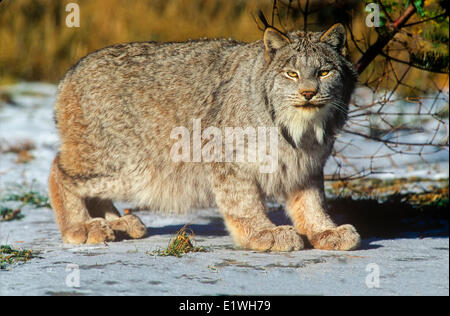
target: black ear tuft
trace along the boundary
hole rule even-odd
[[[264,29],[266,29],[271,26],[270,25],[267,21],[267,18],[266,20],[264,13],[260,10],[259,9],[258,15],[259,19],[260,19],[264,26]]]

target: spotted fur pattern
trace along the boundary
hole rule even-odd
[[[339,24],[322,33],[295,33],[283,34],[272,28],[266,29],[262,40],[250,44],[229,40],[198,40],[179,43],[161,43],[149,42],[121,44],[101,49],[85,57],[69,70],[59,85],[55,108],[55,120],[61,136],[61,146],[52,166],[49,183],[51,201],[64,241],[70,243],[96,243],[115,239],[119,236],[140,238],[146,235],[146,226],[134,215],[120,216],[112,201],[124,201],[164,212],[179,213],[195,208],[218,206],[230,233],[239,246],[262,251],[286,251],[303,249],[305,237],[317,248],[348,250],[358,246],[359,236],[351,225],[337,227],[325,213],[322,170],[332,150],[336,132],[345,124],[349,99],[356,81],[355,71],[345,56],[345,29]],[[170,159],[170,151],[175,141],[169,136],[175,127],[184,126],[192,130],[192,119],[201,119],[203,129],[213,126],[222,130],[226,127],[275,127],[278,131],[278,158],[276,171],[269,173],[260,173],[259,162],[175,162]],[[286,203],[287,210],[295,226],[275,226],[265,214],[267,197]],[[315,96],[309,101],[304,98],[304,91]]]

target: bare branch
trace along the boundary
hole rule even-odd
[[[441,74],[448,74],[448,72],[442,71],[440,70],[423,67],[413,63],[407,61],[401,60],[384,53],[385,52],[380,52],[379,54],[393,61],[407,65],[413,67],[417,69],[424,70],[424,71],[436,73]]]
[[[408,23],[410,24],[405,24],[404,27],[408,27],[424,23],[441,18],[442,17],[448,16],[448,13],[443,13],[436,16],[425,19],[416,22]]]
[[[449,147],[449,144],[442,144],[424,143],[404,142],[392,141],[373,136],[368,135],[346,129],[344,129],[344,132],[362,137],[372,140],[385,143],[386,144],[400,145],[411,146],[424,146],[443,147]]]
[[[404,13],[392,23],[392,31],[387,35],[380,35],[375,43],[371,46],[368,49],[356,64],[356,68],[358,73],[362,73],[371,62],[381,53],[383,49],[397,33],[406,23],[409,19],[416,11],[416,7],[412,4],[410,4]]]

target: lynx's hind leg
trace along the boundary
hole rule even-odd
[[[64,242],[73,244],[90,243],[100,243],[106,241],[111,241],[115,239],[114,233],[105,219],[101,218],[92,218],[89,214],[84,198],[78,195],[70,179],[59,169],[58,164],[59,155],[54,160],[51,169],[49,180],[49,189],[50,201]]]
[[[133,215],[126,215],[122,217],[118,211],[114,206],[111,200],[94,197],[86,198],[80,195],[71,183],[71,179],[64,174],[58,167],[58,161],[59,157],[57,155],[52,167],[49,180],[49,186],[50,198],[61,233],[64,242],[77,244],[84,243],[100,243],[117,239],[132,238],[142,238],[147,232],[147,228],[137,216]],[[94,180],[88,180],[82,185],[89,186],[95,195],[95,186],[94,182],[98,182],[98,179]]]

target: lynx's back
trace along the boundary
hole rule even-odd
[[[218,97],[215,92],[228,77],[233,76],[242,54],[241,47],[248,45],[229,40],[201,40],[182,43],[131,43],[112,46],[97,51],[80,60],[66,75],[60,84],[55,110],[55,117],[62,139],[59,156],[60,169],[75,179],[101,179],[103,190],[97,194],[104,198],[130,200],[149,207],[168,210],[184,210],[194,206],[202,207],[214,204],[208,180],[208,169],[198,164],[192,163],[181,166],[170,161],[171,130],[178,126],[192,127],[192,118],[203,119],[204,124],[214,124],[214,116],[209,114],[217,111]],[[167,198],[175,194],[180,197],[176,199]],[[89,185],[80,189],[90,191]],[[251,54],[251,50],[246,49],[245,54]]]
[[[174,163],[169,156],[173,142],[170,131],[179,126],[186,127],[192,132],[193,119],[200,120],[204,128],[211,126],[223,128],[227,126],[248,127],[276,127],[279,131],[280,168],[271,174],[260,174],[254,166],[238,165],[248,177],[258,179],[265,195],[285,198],[289,191],[307,181],[311,175],[320,172],[331,151],[335,132],[345,121],[341,104],[348,102],[349,93],[353,88],[348,74],[343,73],[348,65],[336,59],[341,55],[319,41],[320,33],[291,33],[290,37],[291,45],[278,51],[271,63],[266,62],[270,53],[263,42],[242,43],[231,40],[201,40],[178,43],[157,43],[151,42],[120,44],[102,49],[83,58],[70,70],[60,84],[55,114],[62,141],[59,157],[60,166],[69,176],[87,179],[94,178],[103,179],[104,192],[100,192],[102,198],[128,199],[157,209],[176,210],[213,205],[210,178],[212,164],[190,162]],[[328,104],[324,110],[298,110],[299,99],[298,92],[312,87],[309,76],[315,77],[320,66],[334,68],[331,87],[323,81],[322,95]],[[297,84],[281,75],[289,68],[298,70],[305,79]],[[172,199],[167,197],[180,194],[180,198]],[[336,90],[344,96],[334,95]]]

